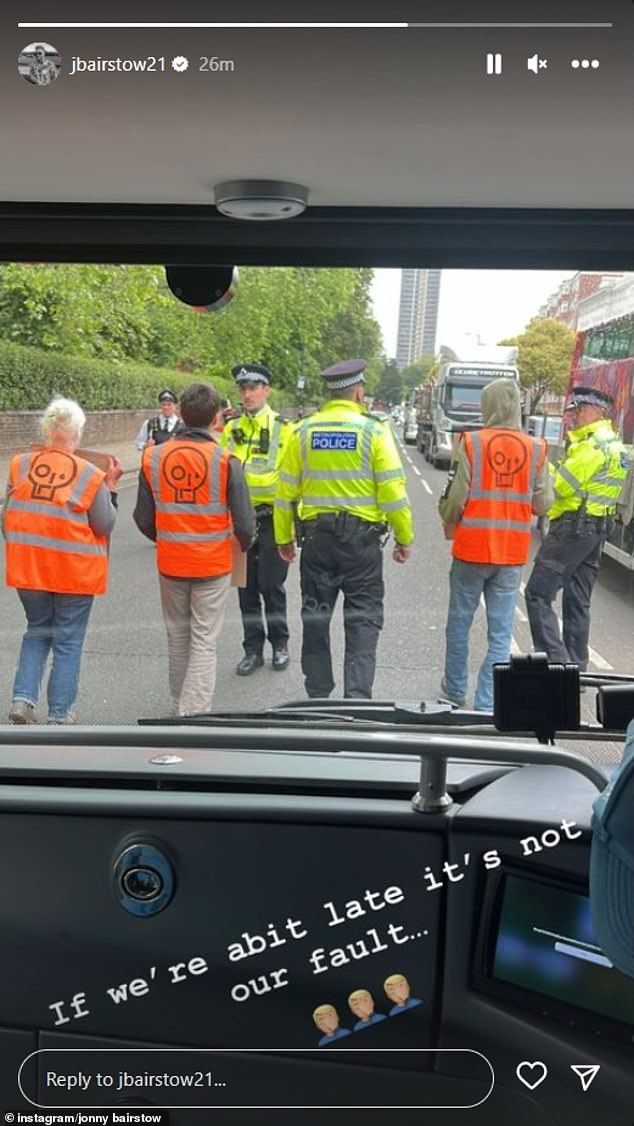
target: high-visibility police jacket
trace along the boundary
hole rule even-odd
[[[546,458],[547,446],[543,439],[533,438],[517,430],[493,428],[465,433],[462,438],[471,468],[471,484],[467,501],[453,538],[453,556],[468,562],[499,565],[523,565],[529,557],[532,502],[537,475]]]
[[[8,586],[55,593],[82,595],[97,595],[105,592],[107,583],[108,539],[95,534],[89,525],[88,512],[105,477],[102,470],[72,453],[51,447],[30,453],[16,455],[10,463],[9,490],[4,518],[4,531],[6,542],[6,582]]]
[[[158,570],[163,575],[184,578],[209,578],[230,572],[232,567],[231,537],[232,523],[228,505],[228,476],[229,454],[214,441],[204,443],[175,439],[145,450],[142,461],[142,470],[154,497]]]
[[[350,512],[367,522],[388,522],[398,544],[407,545],[413,541],[412,517],[403,468],[389,426],[371,417],[361,405],[348,400],[332,399],[291,431],[281,469],[274,513],[275,539],[278,544],[288,544],[294,540],[293,504],[298,501],[298,517],[308,522],[322,512]]]
[[[254,507],[265,504],[272,505],[275,498],[281,460],[284,453],[288,424],[277,415],[269,406],[265,405],[256,415],[244,413],[227,423],[219,439],[222,446],[241,461],[251,500]]]
[[[564,513],[578,510],[584,503],[587,514],[599,517],[614,513],[628,472],[629,454],[609,419],[600,419],[592,423],[569,432],[567,449],[563,457],[554,469],[553,480],[555,500],[548,514],[551,520],[555,520]]]

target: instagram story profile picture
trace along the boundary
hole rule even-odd
[[[35,86],[48,86],[57,79],[61,71],[61,57],[56,48],[47,43],[39,41],[31,43],[21,51],[18,60],[18,72],[24,80]]]

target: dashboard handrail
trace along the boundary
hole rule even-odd
[[[419,789],[412,799],[413,808],[420,813],[437,813],[447,809],[453,802],[446,789],[447,760],[451,758],[521,765],[551,765],[567,768],[586,777],[601,793],[609,782],[602,770],[579,754],[553,745],[537,745],[490,738],[462,736],[453,733],[432,734],[419,730],[388,729],[372,730],[367,724],[357,730],[334,728],[306,729],[306,725],[285,723],[282,727],[272,726],[269,720],[267,728],[252,724],[248,726],[180,727],[176,738],[172,726],[112,727],[106,730],[89,727],[59,728],[55,730],[0,729],[0,744],[78,747],[99,746],[153,747],[157,753],[148,765],[168,772],[181,761],[177,753],[180,749],[292,752],[413,755],[419,759],[421,767]]]

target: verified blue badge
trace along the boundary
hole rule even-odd
[[[356,431],[313,431],[311,437],[311,450],[317,450],[356,451],[358,437]]]

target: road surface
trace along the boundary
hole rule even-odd
[[[136,718],[169,714],[166,641],[159,605],[154,546],[142,537],[131,520],[137,482],[131,473],[121,489],[118,521],[112,541],[109,592],[96,600],[84,651],[80,695],[77,708],[79,722],[93,724],[135,724]],[[385,627],[380,640],[374,698],[416,701],[438,697],[442,674],[450,544],[444,540],[436,506],[447,475],[429,466],[414,446],[401,446],[417,533],[414,555],[406,565],[394,564],[388,547],[385,554]],[[222,709],[257,708],[305,697],[299,661],[301,634],[298,564],[290,567],[288,586],[291,662],[286,671],[272,672],[268,645],[265,666],[247,679],[235,676],[235,668],[242,655],[240,618],[236,591],[231,591],[219,648],[216,706]],[[592,670],[634,671],[634,576],[606,558],[593,598]],[[14,669],[23,628],[23,612],[14,590],[0,588],[3,657],[0,667],[0,715],[8,710]],[[479,609],[474,626],[470,653],[471,683],[485,649],[484,611]],[[342,612],[338,606],[332,628],[335,674],[339,679],[333,696],[342,691]],[[530,638],[523,600],[520,596],[514,631],[514,651],[530,652]],[[616,762],[620,752],[617,744],[582,745],[597,762]],[[593,720],[595,692],[591,690],[581,699],[584,718]]]

